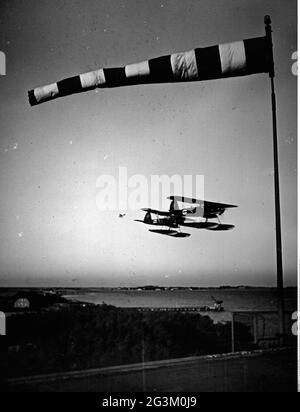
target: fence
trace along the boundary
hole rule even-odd
[[[232,352],[248,349],[257,348],[272,348],[280,346],[279,321],[278,312],[274,311],[241,311],[237,312],[232,312],[232,321],[231,334]],[[297,343],[295,337],[292,333],[293,320],[292,317],[292,312],[285,312],[285,343],[289,346]],[[247,338],[244,334],[239,333],[241,328],[241,327],[248,330]],[[244,339],[240,339],[242,335]]]

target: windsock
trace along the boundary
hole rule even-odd
[[[36,105],[57,98],[98,88],[107,88],[145,84],[198,81],[248,75],[259,73],[269,73],[272,61],[271,48],[267,37],[259,37],[240,41],[202,48],[197,48],[186,52],[176,53],[121,67],[113,68],[102,68],[72,77],[44,86],[33,89],[28,92],[30,105]]]

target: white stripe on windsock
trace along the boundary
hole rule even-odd
[[[171,55],[171,64],[173,73],[176,80],[196,80],[198,77],[198,71],[195,50],[190,51],[181,53],[176,53]]]
[[[47,99],[53,98],[58,95],[59,95],[59,91],[58,88],[57,83],[53,83],[53,84],[42,86],[44,87],[39,87],[35,89],[34,90],[34,95],[37,101],[38,102],[43,101]]]
[[[103,69],[88,72],[80,75],[80,79],[81,85],[83,89],[87,88],[91,88],[100,87],[104,85],[106,81],[105,82],[105,77]]]
[[[125,66],[125,70],[126,78],[131,79],[129,78],[142,77],[146,77],[150,75],[149,61],[148,60],[139,63],[127,65]]]
[[[268,73],[273,63],[269,41],[265,36],[237,42],[196,49],[186,52],[157,57],[140,63],[130,64],[125,66],[101,69],[64,79],[53,84],[33,89],[28,92],[29,101],[32,106],[48,100],[69,95],[98,87],[118,87],[136,84],[161,83],[215,79],[236,76],[241,76],[259,73]]]
[[[221,62],[222,72],[225,75],[230,75],[231,73],[243,71],[247,69],[246,58],[245,46],[243,41],[236,42],[224,44],[219,45],[219,50]]]

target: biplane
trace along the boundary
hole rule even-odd
[[[161,227],[158,229],[149,229],[150,232],[169,236],[182,238],[192,236],[188,233],[181,232],[181,227],[195,229],[203,229],[213,231],[227,231],[233,229],[234,225],[221,223],[220,218],[225,212],[228,209],[237,207],[238,206],[228,204],[205,201],[198,199],[190,198],[179,196],[171,196],[167,198],[172,201],[168,211],[164,211],[148,208],[143,208],[142,211],[146,212],[144,220],[136,220],[136,221],[152,226]],[[180,208],[179,203],[185,204],[189,204],[189,207],[184,207]],[[216,218],[217,222],[209,221]]]

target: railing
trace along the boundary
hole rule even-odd
[[[275,348],[280,346],[280,332],[278,312],[274,311],[238,311],[232,313],[231,342],[231,351],[233,352],[245,349],[258,348]],[[289,346],[297,345],[296,339],[292,332],[293,321],[292,312],[285,312],[285,343]],[[237,325],[243,325],[243,327],[248,328],[248,339],[241,340],[237,332]]]

